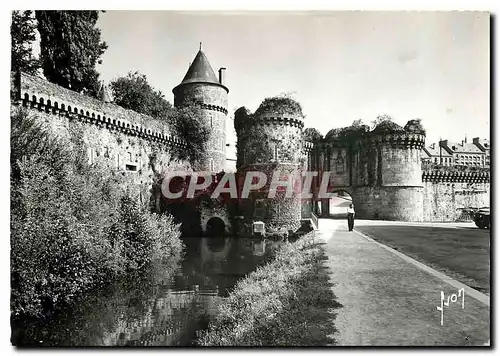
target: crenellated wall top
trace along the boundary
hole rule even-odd
[[[56,115],[65,116],[71,119],[98,126],[133,136],[138,136],[147,140],[170,145],[185,147],[187,142],[171,133],[168,126],[149,116],[125,109],[115,104],[105,102],[70,90],[49,82],[41,78],[23,73],[15,73],[14,88],[16,92],[16,103]]]
[[[446,171],[433,170],[431,171],[426,171],[422,172],[422,181],[427,182],[453,182],[482,183],[486,183],[490,182],[490,172],[460,172],[454,171],[450,172]]]
[[[298,116],[293,116],[289,114],[285,114],[277,113],[267,112],[260,114],[253,114],[246,108],[242,107],[235,112],[235,129],[238,130],[244,127],[259,125],[260,126],[266,126],[270,127],[277,126],[289,126],[296,127],[300,129],[304,128],[304,122],[302,118]]]

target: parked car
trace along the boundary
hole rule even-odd
[[[491,225],[490,213],[490,209],[488,208],[482,208],[480,209],[474,213],[474,221],[477,227],[481,228],[482,229],[490,229]]]

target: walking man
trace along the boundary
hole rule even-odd
[[[348,225],[349,231],[352,231],[354,226],[354,220],[355,212],[353,206],[353,204],[350,204],[348,210],[347,208],[347,213]]]

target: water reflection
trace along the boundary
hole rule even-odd
[[[187,247],[185,258],[179,263],[172,261],[166,264],[153,266],[143,273],[130,276],[98,292],[90,293],[68,310],[46,322],[28,323],[15,323],[12,327],[13,331],[12,340],[15,345],[64,346],[190,346],[198,330],[205,328],[210,318],[215,314],[217,303],[228,294],[238,280],[269,258],[277,244],[268,240],[223,238],[193,238],[184,240]]]

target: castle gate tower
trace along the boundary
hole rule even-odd
[[[358,218],[406,221],[423,221],[423,189],[421,163],[421,151],[425,144],[425,133],[418,120],[410,120],[404,128],[390,121],[385,121],[381,123],[362,140],[358,144],[353,157],[354,172],[356,176],[353,183],[355,184],[353,198]]]
[[[219,172],[224,169],[226,160],[225,148],[226,130],[226,121],[228,101],[228,89],[224,84],[224,68],[219,68],[219,77],[217,78],[207,58],[201,49],[200,43],[200,49],[181,83],[173,89],[175,107],[181,107],[195,104],[202,108],[203,117],[211,128],[211,134],[208,143],[206,162],[202,162],[201,170],[215,172]]]
[[[254,114],[250,113],[244,106],[235,112],[235,128],[237,135],[237,171],[240,178],[251,171],[263,172],[267,178],[267,185],[259,191],[251,191],[248,199],[243,199],[240,205],[244,219],[244,223],[248,226],[253,221],[264,221],[266,232],[276,232],[282,230],[295,230],[300,226],[301,214],[301,189],[290,189],[293,193],[290,198],[282,191],[277,191],[275,197],[269,197],[270,184],[274,173],[279,171],[282,175],[282,182],[288,176],[300,176],[302,152],[302,129],[304,125],[303,116],[300,106],[293,100],[286,98],[270,98],[263,101]]]

